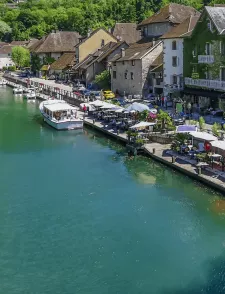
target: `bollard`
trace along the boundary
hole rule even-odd
[[[200,167],[198,167],[197,170],[198,175],[201,175],[202,173],[202,168]]]
[[[152,151],[153,154],[155,154],[155,148],[153,148]]]
[[[172,163],[175,163],[175,156],[172,156]]]
[[[95,119],[93,119],[93,124],[95,124]]]

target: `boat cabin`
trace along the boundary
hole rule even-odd
[[[77,114],[76,109],[66,103],[58,103],[52,104],[45,104],[43,108],[43,112],[51,119],[54,119],[58,121],[68,120],[76,118]]]

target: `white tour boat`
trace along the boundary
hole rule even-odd
[[[63,100],[48,100],[40,103],[39,109],[43,117],[45,122],[46,122],[51,126],[58,130],[83,129],[83,121],[81,118],[77,117],[77,109],[67,103]]]
[[[23,93],[23,89],[20,85],[20,87],[17,87],[13,88],[13,93],[16,94],[22,94]]]

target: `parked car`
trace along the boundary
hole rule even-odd
[[[173,121],[176,126],[185,124],[185,118],[180,116],[175,116],[174,118],[173,116]]]
[[[115,95],[112,91],[108,90],[107,91],[103,91],[103,96],[104,94],[105,99],[111,99],[115,98]]]

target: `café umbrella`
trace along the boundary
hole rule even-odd
[[[135,102],[134,103],[127,107],[126,110],[128,112],[135,111],[142,112],[146,110],[148,111],[150,110],[148,106],[147,105]]]

